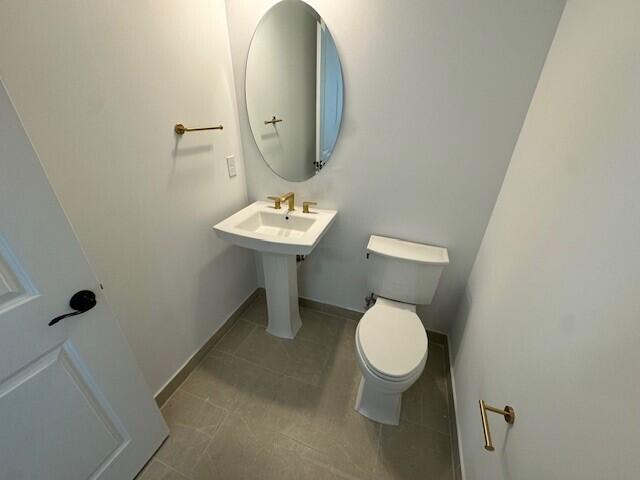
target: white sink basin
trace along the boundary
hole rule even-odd
[[[285,204],[277,211],[270,202],[257,201],[227,218],[213,227],[219,237],[233,244],[261,252],[266,289],[268,313],[268,322],[267,333],[284,338],[294,338],[302,324],[300,318],[298,306],[296,255],[308,255],[315,247],[334,220],[338,211],[333,210],[312,209],[312,213],[302,213],[302,208],[298,207],[292,212],[288,212]]]
[[[214,226],[215,230],[219,237],[239,246],[264,252],[292,255],[300,254],[307,255],[312,251],[334,220],[337,213],[335,210],[311,209],[313,213],[302,213],[302,208],[297,206],[294,212],[288,212],[285,204],[279,211],[274,208],[272,203],[257,201],[241,210]]]

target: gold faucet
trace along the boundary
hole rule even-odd
[[[281,196],[280,200],[282,201],[280,202],[284,202],[288,201],[288,211],[294,211],[295,209],[295,205],[294,192],[290,192]]]
[[[268,196],[267,198],[270,200],[274,201],[274,209],[281,209],[281,197],[277,196]]]
[[[314,212],[310,212],[309,207],[313,205],[317,205],[317,202],[308,201],[304,201],[306,202],[303,202],[303,213],[309,214],[310,213],[316,213]]]
[[[281,209],[281,203],[287,201],[288,201],[288,211],[294,211],[295,209],[294,192],[290,192],[280,196],[268,196],[267,198],[274,201],[274,209]]]

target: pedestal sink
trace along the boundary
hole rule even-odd
[[[309,213],[303,213],[301,208],[288,212],[286,206],[276,210],[269,202],[257,201],[225,219],[213,227],[219,237],[233,244],[261,252],[264,273],[268,312],[268,325],[267,332],[277,337],[293,339],[302,324],[298,307],[296,256],[310,254],[334,220],[337,213],[335,210],[314,209]]]

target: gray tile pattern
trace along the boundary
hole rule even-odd
[[[266,334],[266,305],[262,294],[247,308],[233,327],[215,346],[163,407],[162,411],[171,429],[171,435],[141,475],[140,480],[283,479],[454,479],[455,462],[453,456],[450,395],[446,349],[431,341],[425,373],[404,396],[401,425],[397,427],[379,425],[357,414],[353,408],[359,380],[354,341],[357,322],[312,308],[301,308],[303,326],[295,340],[279,339]]]

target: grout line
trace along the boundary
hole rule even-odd
[[[207,356],[204,356],[194,367],[193,369],[177,387],[167,399],[161,408],[161,411],[169,403],[176,393],[177,391],[182,390],[187,393],[197,398],[203,400],[207,400],[203,398],[196,395],[189,391],[182,388],[183,386],[196,371],[202,363]]]
[[[324,315],[339,319],[348,322],[357,324],[359,321],[359,319],[354,319],[346,317],[336,313],[330,312],[325,311],[308,305],[298,307],[301,309],[310,310],[314,312],[320,313]]]
[[[205,357],[223,341],[234,329],[238,324],[239,322],[243,320],[240,316],[238,318],[231,328],[229,328],[227,332],[225,332],[223,336],[217,341],[207,353]],[[252,322],[248,322],[244,321],[247,323],[251,323]]]
[[[205,360],[210,357],[210,353],[214,350],[217,344],[222,340],[224,336],[218,341],[217,341],[207,353],[198,363],[179,386],[175,390],[172,394],[167,400],[163,406],[167,404],[175,394],[179,390],[188,393],[192,396],[199,399],[209,403],[214,406],[225,409],[223,407],[214,403],[209,400],[209,397],[205,398],[201,397],[198,395],[183,388],[183,386],[196,371]],[[233,355],[223,351],[217,350],[216,351],[230,356],[234,358],[238,358]],[[234,325],[230,330],[233,329]]]
[[[175,468],[169,464],[162,461],[158,459],[154,456],[151,462],[155,461],[160,464],[172,471],[189,480],[191,480],[192,479],[191,475],[187,475],[180,471]]]
[[[214,350],[219,352],[228,353],[231,355],[241,347],[248,338],[251,335],[258,325],[252,322],[243,319],[243,318],[239,317],[235,324],[231,327],[227,333],[221,338],[219,342],[216,342],[211,349],[204,358],[209,357]],[[231,333],[236,326],[240,323],[240,321],[247,323],[251,326],[251,329],[244,339],[242,339],[240,343],[236,346],[233,353],[230,353],[219,349],[218,346],[224,339],[227,335]]]
[[[214,403],[191,392],[182,388],[182,384],[174,393],[174,395],[179,391],[186,395],[203,402],[208,404],[213,407],[221,409],[225,414],[228,413],[227,408],[221,406]],[[169,399],[163,407],[167,406],[169,402]],[[206,434],[206,432],[205,435],[210,436]]]
[[[226,351],[216,349],[217,342],[211,350],[215,350],[240,360],[244,361],[268,371],[282,375],[291,376],[257,363],[241,356],[236,353],[239,348],[249,337],[256,329],[255,327],[261,327],[265,330],[267,329],[262,325],[255,324],[254,327],[238,346],[235,352],[231,353]],[[311,345],[318,345],[326,348],[329,352],[333,350],[331,347],[323,343],[313,341],[301,338],[296,338],[295,341],[298,342]],[[290,360],[291,356],[285,347],[285,353]],[[326,366],[329,357],[326,358],[322,367]],[[293,342],[293,340],[283,339],[281,340],[288,340],[289,342]],[[307,381],[302,383],[308,383]]]
[[[333,474],[337,473],[343,478],[348,478],[357,480],[360,478],[354,476],[349,473],[342,470],[333,463],[327,463],[314,459],[310,458],[300,457],[315,464],[328,468]],[[308,444],[286,433],[272,429],[269,430],[285,437],[295,442],[304,447],[319,453],[324,457],[329,457],[328,453],[314,446]],[[349,459],[356,469],[361,470],[358,466]]]
[[[168,398],[160,409],[162,411],[170,403],[173,398],[179,391],[198,400],[206,402],[212,404],[210,405],[223,409],[225,408],[207,401],[208,400],[197,395],[189,391],[182,388],[184,384],[202,362],[202,359],[194,369],[185,379],[174,391],[169,398]]]
[[[278,371],[264,366],[247,359],[239,356],[234,353],[230,353],[225,351],[216,350],[217,353],[225,355],[230,357],[235,360],[246,362],[255,367],[259,369],[272,374],[278,377],[287,378],[303,383],[306,385],[315,386],[309,383],[290,376]],[[199,396],[190,392],[189,393],[193,396],[209,403],[214,406],[221,408],[226,408],[221,406],[220,406],[209,399],[209,397],[205,398]],[[188,390],[183,390],[186,392]]]
[[[173,398],[178,391],[196,369],[200,362],[194,368],[180,384],[173,391],[159,408],[162,414],[162,411],[165,407]]]
[[[216,428],[214,432],[210,437],[205,447],[202,452],[197,458],[194,462],[193,466],[195,467],[205,455],[211,460],[211,458],[208,453],[209,448],[215,439],[218,433],[221,429],[223,424],[227,421],[231,414],[230,412],[223,408],[224,416]]]

